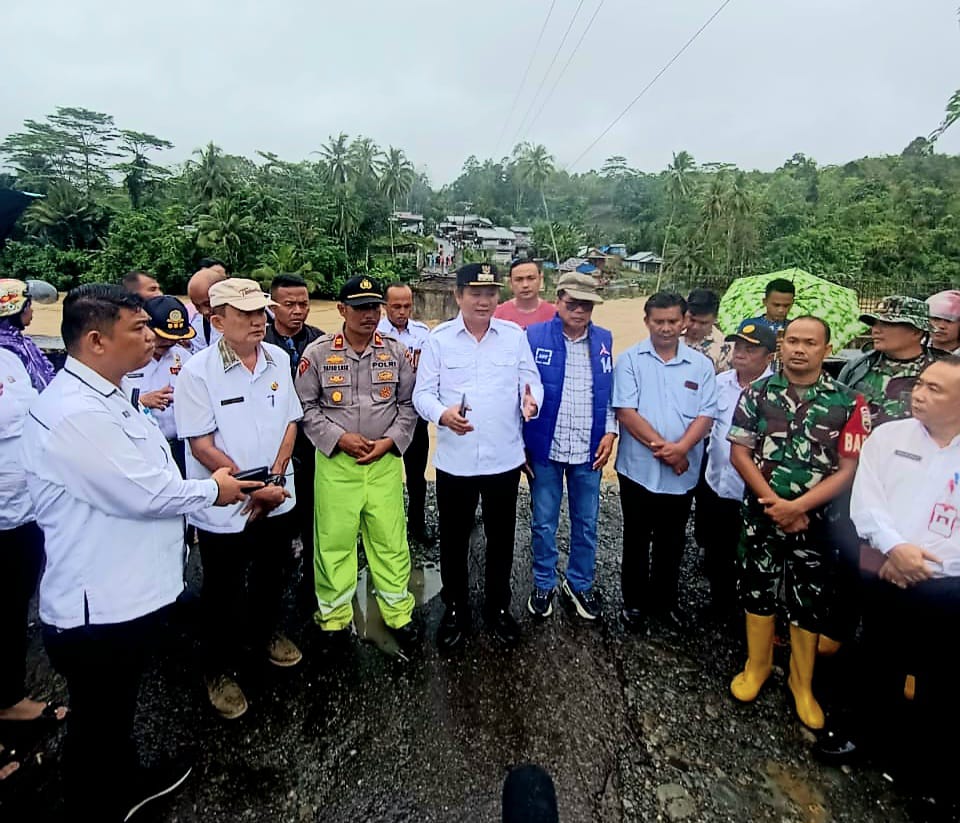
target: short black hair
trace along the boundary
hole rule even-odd
[[[954,367],[960,367],[960,355],[949,354],[932,361],[925,366],[923,370],[924,371],[932,365],[939,363]]]
[[[139,281],[141,277],[147,277],[156,280],[154,276],[148,272],[137,270],[133,270],[124,274],[121,280],[121,286],[129,292],[136,292],[139,286]]]
[[[299,275],[291,273],[282,273],[274,277],[270,285],[270,291],[272,295],[278,288],[288,288],[299,287],[308,288],[305,279]]]
[[[222,266],[229,275],[229,269],[226,263],[221,259],[213,257],[204,257],[199,260],[197,269],[210,268],[216,265]]]
[[[519,257],[512,260],[509,267],[508,278],[511,276],[514,269],[520,266],[529,264],[534,265],[537,269],[538,273],[540,273],[540,265],[535,260],[524,257]]]
[[[110,331],[118,318],[122,309],[136,311],[142,308],[143,302],[136,294],[127,291],[119,285],[94,283],[79,286],[71,290],[64,299],[61,326],[61,336],[67,351],[71,352],[87,332],[94,329],[104,332]]]
[[[720,301],[719,296],[713,291],[709,289],[698,288],[692,290],[687,297],[687,311],[692,315],[699,316],[718,313]]]
[[[687,302],[679,293],[667,290],[662,290],[651,295],[647,300],[644,309],[644,315],[648,317],[651,309],[666,309],[676,307],[680,308],[681,314],[685,314],[687,310]]]
[[[413,290],[409,283],[405,283],[400,281],[392,282],[384,287],[383,294],[385,298],[391,288],[406,288],[410,289],[412,294]]]
[[[793,323],[802,320],[812,320],[820,324],[823,328],[825,332],[825,342],[830,343],[832,334],[830,325],[824,320],[822,318],[811,315],[802,315],[791,319],[787,322],[784,328],[784,335]]]
[[[783,278],[775,278],[767,283],[765,290],[765,298],[774,292],[795,295],[795,286],[793,282]]]

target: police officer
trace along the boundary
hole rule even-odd
[[[408,497],[407,522],[409,536],[422,544],[432,544],[434,540],[433,532],[427,529],[425,518],[426,481],[425,474],[429,450],[428,422],[423,418],[418,416],[412,442],[403,455]],[[406,347],[407,356],[416,372],[422,348],[430,330],[426,324],[411,317],[413,306],[413,290],[406,284],[398,283],[387,286],[385,294],[385,316],[379,321],[378,330],[382,335],[394,337]]]
[[[827,531],[825,506],[852,484],[861,443],[870,430],[869,414],[863,397],[832,380],[821,368],[830,350],[830,327],[818,318],[803,316],[788,322],[781,345],[782,371],[757,381],[742,392],[727,438],[731,443],[730,461],[746,483],[743,530],[740,547],[743,565],[739,592],[746,614],[748,659],[744,670],[730,683],[733,696],[743,702],[753,701],[771,672],[776,609],[780,584],[784,584],[791,650],[789,684],[800,720],[810,728],[823,728],[824,715],[811,690],[819,629],[828,603],[827,579],[832,551]]]
[[[348,631],[353,617],[352,602],[357,580],[357,533],[361,533],[382,619],[403,648],[417,640],[411,619],[415,600],[408,587],[411,565],[403,512],[402,453],[410,444],[417,419],[411,400],[415,377],[403,344],[376,331],[384,298],[379,284],[370,277],[358,276],[349,279],[339,291],[338,309],[344,321],[341,331],[320,337],[307,348],[298,368],[297,387],[304,409],[303,430],[316,448],[315,576],[318,611],[314,619],[326,633]]]
[[[150,640],[183,586],[183,514],[241,501],[243,488],[255,488],[261,484],[237,482],[224,467],[203,480],[184,480],[175,466],[165,438],[151,418],[133,406],[122,388],[123,377],[151,357],[154,337],[139,298],[116,286],[93,284],[73,289],[63,303],[62,335],[68,353],[65,366],[33,404],[23,427],[21,457],[37,520],[45,535],[46,564],[40,586],[39,607],[45,645],[54,668],[66,678],[71,704],[63,761],[69,820],[122,821],[147,802],[177,788],[190,772],[188,766],[141,769],[132,732],[141,675],[150,654]]]

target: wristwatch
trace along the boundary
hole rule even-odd
[[[285,487],[286,483],[286,477],[282,474],[270,474],[264,482],[266,486],[274,485],[275,486]]]

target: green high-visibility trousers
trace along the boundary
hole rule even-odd
[[[357,586],[357,534],[361,534],[382,617],[387,627],[398,628],[410,622],[415,601],[408,589],[411,568],[403,501],[402,458],[388,453],[370,465],[359,465],[346,453],[338,452],[331,458],[318,452],[316,456],[315,485],[315,548],[314,552],[315,586],[318,605],[315,621],[325,630],[333,631],[349,627],[353,616],[352,600]]]

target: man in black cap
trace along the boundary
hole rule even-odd
[[[273,318],[268,320],[264,340],[283,349],[290,357],[291,373],[295,380],[297,366],[307,346],[323,334],[321,330],[307,323],[310,307],[308,287],[303,278],[295,274],[280,274],[271,281],[270,294],[275,304],[272,308]],[[315,604],[313,565],[314,495],[314,448],[304,433],[302,421],[299,425],[293,455],[295,485],[298,491],[294,513],[301,541],[302,574],[299,592],[301,602],[307,604],[312,612]]]
[[[457,271],[456,298],[461,311],[455,319],[438,325],[428,337],[420,358],[414,401],[418,414],[438,425],[435,461],[440,533],[442,595],[446,608],[436,638],[441,653],[451,653],[463,646],[468,626],[468,545],[478,502],[482,501],[487,542],[484,618],[497,640],[509,649],[519,643],[520,629],[509,610],[511,595],[510,580],[513,561],[516,506],[520,472],[525,462],[522,423],[536,417],[544,397],[540,376],[524,333],[516,324],[492,317],[500,294],[501,275],[492,264],[467,264]]]
[[[304,410],[303,430],[316,449],[316,491],[314,571],[317,612],[313,619],[332,639],[347,631],[353,618],[352,600],[357,584],[357,534],[361,532],[369,570],[374,582],[379,609],[385,623],[402,647],[408,648],[418,640],[412,617],[414,598],[408,587],[411,565],[404,518],[402,454],[411,443],[417,419],[411,400],[415,377],[403,344],[376,331],[384,299],[380,284],[365,275],[348,279],[339,293],[338,310],[345,321],[340,331],[322,336],[307,348],[299,365],[296,386]]]

